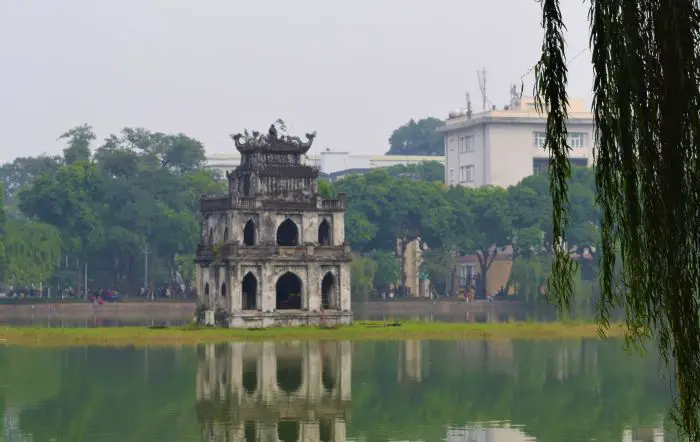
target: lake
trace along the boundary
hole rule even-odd
[[[659,427],[670,402],[669,381],[661,377],[662,360],[652,352],[643,358],[625,352],[620,341],[485,341],[317,342],[244,342],[176,348],[0,348],[0,404],[3,410],[2,440],[6,442],[219,441],[466,441],[473,442],[574,441],[657,442],[674,440]]]

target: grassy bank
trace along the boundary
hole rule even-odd
[[[235,340],[390,340],[413,339],[448,340],[461,339],[541,339],[550,340],[561,339],[598,338],[598,325],[590,323],[498,323],[484,324],[462,323],[429,323],[407,322],[390,323],[378,322],[359,322],[353,325],[329,329],[315,327],[293,328],[275,328],[260,330],[217,329],[188,327],[155,329],[143,327],[85,328],[41,328],[7,327],[0,328],[0,345],[15,346],[60,346],[83,345],[116,346],[141,346],[145,345],[162,346],[225,342]],[[625,331],[624,325],[615,324],[605,334],[609,337],[622,337]]]

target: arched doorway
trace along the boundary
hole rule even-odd
[[[276,286],[276,309],[280,310],[287,309],[302,309],[302,304],[301,300],[302,294],[302,283],[300,278],[295,274],[291,272],[287,272],[278,279]]]
[[[319,245],[327,246],[331,244],[331,240],[330,238],[331,234],[331,230],[328,221],[324,219],[321,223],[318,230],[318,241]]]
[[[224,283],[222,283],[220,290],[220,296],[223,298],[225,298],[227,294],[227,289],[225,281]]]
[[[291,219],[287,218],[284,222],[281,223],[277,230],[276,238],[278,246],[297,246],[299,242],[299,233],[297,225]]]
[[[257,309],[257,280],[255,276],[249,271],[245,276],[242,281],[242,310],[253,310]]]
[[[244,228],[243,235],[243,239],[244,245],[249,246],[254,246],[256,238],[255,237],[255,222],[251,219],[246,222]]]
[[[329,270],[325,275],[322,281],[321,286],[321,303],[323,309],[330,309],[337,308],[336,303],[336,285],[335,278]]]

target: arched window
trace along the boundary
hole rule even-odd
[[[220,296],[223,298],[225,298],[227,293],[227,290],[226,283],[222,283],[220,290]]]
[[[245,276],[242,281],[242,310],[255,310],[257,307],[257,280],[255,276],[249,271]]]
[[[227,226],[224,230],[224,237],[223,239],[225,242],[228,241],[229,237],[229,232]]]
[[[287,309],[302,309],[302,283],[300,278],[295,274],[291,272],[287,272],[279,278],[276,284],[276,309],[280,310]]]
[[[336,283],[335,278],[331,272],[327,272],[324,277],[321,284],[321,291],[322,309],[328,309],[337,308]]]
[[[244,227],[243,235],[243,239],[244,245],[249,246],[254,246],[256,238],[255,237],[255,224],[252,219],[247,221]]]
[[[213,245],[214,243],[214,233],[213,228],[210,228],[209,231],[208,239],[208,243],[209,245]]]
[[[291,219],[287,218],[284,222],[281,223],[277,230],[277,244],[281,246],[297,246],[299,242],[299,233],[297,225]]]
[[[327,246],[331,244],[331,230],[328,221],[324,219],[321,223],[318,230],[318,241],[319,245]]]
[[[205,285],[204,292],[204,296],[207,297],[209,296],[210,292],[209,283],[206,283]]]

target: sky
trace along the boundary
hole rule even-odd
[[[208,153],[236,152],[229,135],[247,128],[263,131],[278,118],[284,119],[292,136],[318,131],[312,151],[328,150],[379,155],[387,151],[390,132],[410,120],[432,116],[445,119],[451,109],[465,107],[465,92],[470,93],[475,111],[482,110],[477,70],[486,68],[488,100],[499,107],[509,103],[509,85],[524,82],[526,93],[532,90],[533,73],[523,76],[539,59],[542,37],[540,3],[536,0],[254,0],[0,0],[0,155],[0,162],[12,161],[15,157],[60,153],[64,146],[57,137],[72,127],[86,123],[92,125],[98,137],[95,147],[106,137],[126,127],[141,127],[165,133],[183,133],[203,142]],[[587,6],[583,0],[562,0],[566,27],[570,60],[569,96],[590,101],[592,77],[588,39]]]

